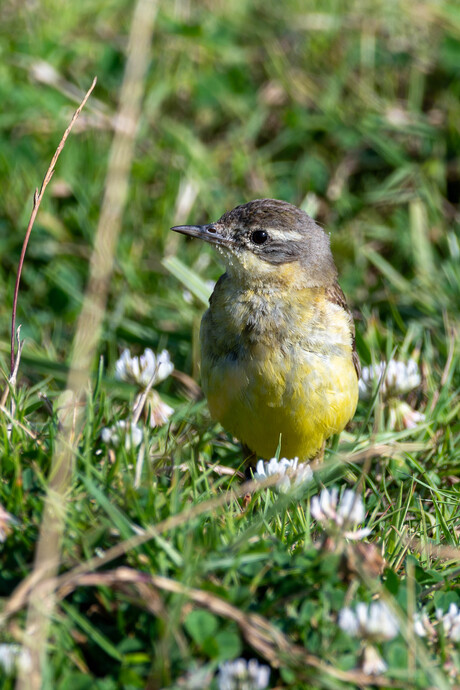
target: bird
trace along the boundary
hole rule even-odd
[[[312,461],[322,457],[326,441],[331,435],[340,433],[354,415],[358,400],[359,360],[356,349],[354,321],[339,283],[328,234],[303,210],[286,201],[264,198],[245,203],[223,214],[219,220],[205,225],[182,225],[171,228],[175,232],[206,241],[214,246],[222,257],[226,270],[217,281],[202,320],[200,332],[202,385],[211,415],[257,457],[269,460],[279,451],[284,457]]]

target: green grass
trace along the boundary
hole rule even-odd
[[[436,609],[458,604],[460,421],[459,333],[460,273],[459,210],[460,172],[460,12],[454,2],[263,2],[195,3],[160,3],[128,197],[99,349],[102,365],[95,362],[69,493],[59,573],[62,579],[80,565],[79,575],[60,591],[50,624],[44,689],[181,688],[187,673],[209,673],[196,687],[214,686],[218,663],[243,655],[271,665],[271,687],[336,689],[374,683],[358,676],[361,641],[345,634],[336,623],[340,609],[377,596],[396,607],[402,632],[379,647],[389,671],[374,682],[383,687],[448,688],[460,683],[460,649],[437,629],[436,639],[414,637],[410,615],[423,607],[434,622]],[[171,224],[213,221],[236,204],[263,196],[282,198],[308,210],[330,233],[341,282],[355,316],[361,364],[415,356],[422,372],[422,384],[404,399],[427,417],[414,431],[391,428],[388,404],[380,395],[361,403],[349,429],[328,444],[325,466],[306,490],[287,496],[262,488],[245,500],[242,478],[214,472],[216,465],[242,470],[242,450],[210,417],[188,379],[169,377],[157,387],[162,398],[176,409],[170,424],[154,430],[143,424],[143,462],[138,449],[110,448],[101,439],[102,429],[130,416],[137,389],[114,378],[115,363],[124,346],[137,353],[168,348],[177,370],[199,381],[198,328],[211,281],[223,271],[212,249],[169,233]],[[33,231],[22,278],[17,319],[25,339],[13,422],[3,413],[0,422],[0,504],[20,521],[0,547],[0,614],[12,603],[11,595],[32,570],[51,462],[59,431],[57,402],[66,384],[72,342],[88,276],[88,265],[100,208],[133,4],[124,0],[64,4],[51,0],[19,7],[8,0],[0,8],[0,197],[0,357],[6,380],[9,358],[9,327],[16,269],[33,198],[73,110],[96,74],[99,84],[62,154]],[[362,545],[326,536],[310,514],[310,499],[322,486],[355,487],[359,483],[372,533]],[[26,599],[0,626],[0,643],[21,641],[28,603]],[[53,86],[36,80],[38,61],[48,61],[61,76]],[[14,688],[15,679],[0,672],[2,688]],[[379,554],[384,560],[381,575],[374,568]]]

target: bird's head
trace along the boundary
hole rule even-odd
[[[337,273],[330,248],[329,236],[304,211],[289,203],[273,199],[258,199],[239,206],[226,213],[216,222],[198,226],[193,225],[177,226],[170,229],[177,232],[204,240],[215,245],[225,262],[228,274],[246,285],[265,282],[270,285],[295,281],[297,287],[317,287],[329,285],[335,280]]]

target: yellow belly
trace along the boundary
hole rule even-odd
[[[268,459],[274,456],[281,438],[281,454],[289,458],[298,457],[303,460],[314,457],[328,437],[342,430],[354,414],[358,399],[358,380],[352,356],[352,321],[349,313],[341,304],[330,301],[324,288],[293,289],[298,282],[293,265],[289,264],[289,282],[276,288],[265,286],[256,290],[251,287],[242,287],[225,273],[217,283],[208,310],[203,317],[201,331],[202,367],[202,382],[212,416],[260,457]]]
[[[303,460],[314,457],[328,437],[342,430],[354,414],[358,399],[358,383],[350,352],[342,354],[317,354],[293,347],[289,355],[274,348],[261,346],[251,352],[250,359],[241,358],[234,361],[224,360],[213,363],[203,356],[203,384],[212,416],[220,421],[225,428],[236,436],[260,457],[267,459],[274,456],[281,436],[281,455],[289,458],[298,457]]]

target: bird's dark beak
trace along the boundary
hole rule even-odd
[[[216,226],[217,225],[211,223],[206,225],[184,225],[171,227],[171,230],[189,236],[204,240],[210,243],[225,246],[230,246],[232,243],[231,239],[221,233]]]

